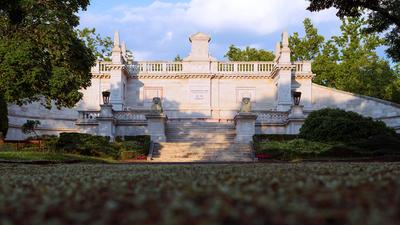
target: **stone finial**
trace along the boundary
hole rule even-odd
[[[125,44],[125,42],[122,42],[121,49],[122,55],[126,61],[127,58],[126,42]]]
[[[244,97],[242,100],[240,111],[240,113],[250,113],[251,111],[251,102],[249,97]]]
[[[121,64],[122,62],[122,55],[120,43],[119,33],[117,30],[114,34],[114,45],[112,51],[112,62],[115,64]]]
[[[189,40],[191,43],[191,50],[190,55],[186,58],[183,60],[188,61],[205,61],[214,60],[209,54],[209,42],[211,41],[211,37],[210,36],[200,32],[198,32],[190,37]]]
[[[163,113],[163,109],[161,101],[161,98],[157,97],[154,97],[152,101],[152,104],[151,109],[152,113],[156,113],[159,114]]]
[[[283,32],[282,35],[282,46],[280,55],[279,59],[279,63],[286,64],[290,64],[291,62],[291,51],[289,47],[289,37],[287,32]]]
[[[274,61],[277,61],[280,55],[281,51],[281,43],[279,42],[277,42],[275,46],[275,50],[274,54],[275,52],[275,57]]]
[[[119,31],[115,31],[114,36],[114,40],[113,38],[114,44],[114,48],[120,48],[120,42]]]
[[[285,48],[287,47],[288,49],[289,45],[289,39],[288,34],[286,31],[282,33],[282,47]]]

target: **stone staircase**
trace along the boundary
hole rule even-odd
[[[153,162],[253,162],[253,156],[250,144],[242,144],[234,143],[234,139],[236,134],[234,124],[231,122],[215,122],[191,121],[167,121],[166,132],[167,142],[155,143],[152,159]]]

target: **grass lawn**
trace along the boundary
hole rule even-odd
[[[38,161],[61,162],[79,162],[96,163],[100,163],[115,162],[111,159],[106,159],[94,157],[84,156],[71,154],[53,153],[29,151],[0,151],[0,161]]]
[[[44,165],[0,164],[0,224],[142,224],[190,224],[194,225],[225,224],[229,225],[242,224],[369,224],[400,224],[400,163],[299,163],[259,164],[215,164],[169,165],[77,164],[58,164]]]

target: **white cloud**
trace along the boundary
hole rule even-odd
[[[225,37],[219,39],[220,43],[213,42],[225,50],[232,41],[225,38],[238,38],[237,34],[243,37],[257,37],[259,39],[242,41],[242,45],[256,43],[254,47],[263,47],[260,38],[298,26],[302,31],[302,22],[305,17],[310,17],[316,24],[337,21],[334,10],[328,10],[314,14],[306,10],[309,3],[305,0],[190,0],[184,3],[165,2],[158,0],[148,5],[142,6],[111,6],[107,11],[95,12],[89,11],[81,13],[81,22],[82,26],[96,27],[98,31],[110,35],[115,30],[121,30],[121,39],[126,40],[129,47],[135,49],[137,58],[146,58],[146,56],[160,56],[168,54],[175,55],[180,52],[187,52],[188,45],[187,38],[190,34],[200,31],[208,33],[214,37],[220,35]],[[223,55],[219,51],[216,55]],[[237,35],[229,37],[232,33]],[[149,54],[150,48],[153,53]]]

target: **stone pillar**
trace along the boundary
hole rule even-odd
[[[110,78],[109,80],[111,96],[110,97],[110,102],[113,106],[113,109],[119,111],[123,110],[125,104],[125,100],[124,96],[127,83],[127,76],[124,72],[125,68],[125,64],[123,55],[125,50],[124,51],[125,46],[121,49],[119,34],[118,32],[115,32],[114,37],[114,45],[112,51],[112,65],[109,66],[110,70]]]
[[[289,46],[288,36],[287,32],[282,32],[282,46],[279,56],[277,55],[277,79],[277,111],[289,111],[292,104],[292,94],[291,96],[292,90],[291,91],[292,83],[292,64],[290,58],[291,52]]]
[[[146,115],[147,123],[148,130],[151,137],[151,140],[154,142],[165,142],[166,140],[165,129],[165,125],[167,118],[167,116],[161,113],[152,113]]]
[[[98,135],[103,136],[108,136],[110,137],[110,141],[113,141],[115,137],[115,121],[114,119],[112,105],[110,104],[106,105],[102,104],[104,105],[100,105],[101,109],[100,111],[100,115],[97,119],[99,124],[98,127]]]
[[[288,117],[288,122],[286,134],[298,134],[300,129],[304,122],[305,118],[304,112],[303,110],[303,106],[297,105],[293,105],[291,108],[290,113]]]
[[[236,135],[235,142],[238,143],[250,143],[255,133],[255,122],[257,118],[257,115],[253,113],[249,113],[241,112],[235,116],[234,121],[235,119]]]

